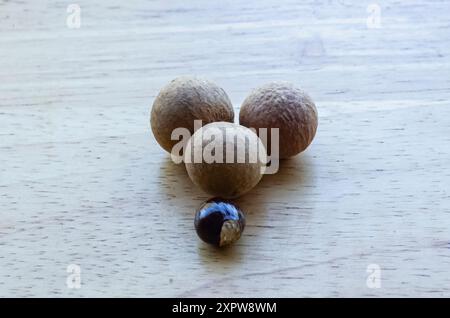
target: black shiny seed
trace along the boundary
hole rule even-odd
[[[232,202],[228,200],[220,198],[212,198],[202,204],[196,213],[195,220],[195,228],[198,235],[204,242],[218,246],[224,246],[232,243],[238,240],[244,230],[245,224],[245,218],[243,212]]]

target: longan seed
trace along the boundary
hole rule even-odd
[[[212,198],[203,203],[197,211],[195,217],[194,225],[198,236],[206,243],[221,247],[232,244],[240,238],[245,226],[245,218],[243,212],[231,201],[219,198]]]

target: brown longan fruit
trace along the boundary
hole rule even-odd
[[[250,190],[260,181],[265,170],[265,165],[267,158],[266,151],[263,144],[256,134],[251,130],[243,126],[237,124],[225,122],[215,122],[204,126],[202,129],[197,130],[187,143],[184,160],[189,177],[194,183],[206,192],[214,196],[225,198],[235,198],[244,194]],[[221,160],[221,162],[213,162],[204,156],[207,150]],[[201,157],[201,162],[195,162],[195,156]]]
[[[303,91],[295,87],[290,82],[271,82],[255,89],[246,97],[241,107],[239,117],[239,121],[241,125],[251,128],[255,128],[257,133],[259,128],[268,128],[267,137],[268,135],[267,152],[271,150],[270,128],[279,128],[279,157],[282,159],[296,155],[305,150],[311,143],[316,133],[318,124],[318,115],[316,107],[310,96]]]
[[[178,140],[171,140],[172,131],[177,128],[185,128],[189,130],[191,135],[194,133],[194,120],[202,120],[203,125],[213,122],[219,121],[234,122],[234,111],[230,100],[225,91],[214,83],[208,80],[196,77],[184,76],[175,79],[162,88],[155,100],[151,112],[151,129],[159,145],[168,152],[171,152],[173,146],[179,142]]]

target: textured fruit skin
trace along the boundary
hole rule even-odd
[[[259,182],[262,177],[266,155],[266,151],[261,141],[255,133],[246,127],[236,124],[224,122],[215,122],[204,126],[202,130],[198,130],[190,139],[186,147],[186,153],[184,159],[188,174],[192,182],[211,195],[226,198],[235,198],[244,194],[250,190]],[[200,163],[195,163],[193,159],[196,152],[201,156],[203,154],[198,152],[207,147],[216,145],[223,148],[223,163],[208,163],[204,160]],[[205,136],[212,131],[224,133],[227,132],[234,138],[228,138],[223,142],[216,139],[212,141]],[[249,156],[250,142],[253,148],[259,147],[261,150],[261,156],[253,163],[246,159],[241,155]],[[234,149],[234,158],[232,163],[226,163],[227,147]],[[244,163],[238,163],[239,158]],[[247,145],[244,140],[248,141]]]
[[[194,120],[202,120],[202,125],[217,121],[222,121],[233,122],[234,118],[234,111],[230,100],[225,91],[214,83],[208,80],[195,77],[182,76],[175,79],[162,88],[160,92],[154,101],[152,109],[150,122],[152,131],[157,141],[166,152],[171,152],[173,146],[179,142],[179,140],[171,140],[171,136],[173,129],[182,127],[189,129],[191,136],[194,132]]]
[[[197,211],[195,217],[194,226],[199,237],[205,242],[219,247],[228,245],[233,243],[239,239],[245,227],[245,216],[238,206],[231,201],[220,198],[212,198],[203,203]]]
[[[279,157],[282,159],[296,155],[305,150],[311,143],[316,133],[318,124],[318,116],[316,106],[310,97],[303,91],[286,82],[273,82],[254,89],[244,101],[241,107],[239,117],[239,121],[241,125],[251,128],[255,128],[258,133],[258,128],[279,128]],[[267,131],[268,143],[267,150],[270,151],[270,130]]]

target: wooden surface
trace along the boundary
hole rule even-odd
[[[81,8],[81,28],[67,28],[67,1],[0,1],[0,296],[220,296],[288,296],[450,296],[450,81],[450,25],[448,1],[380,1],[381,15],[379,29],[367,24],[369,2],[342,1],[127,1],[77,1]],[[248,225],[241,240],[232,248],[219,251],[200,242],[193,228],[194,209],[208,196],[192,185],[183,167],[174,165],[154,140],[149,128],[149,110],[154,98],[164,83],[181,74],[205,76],[219,83],[228,93],[237,109],[251,88],[272,80],[290,80],[307,91],[315,100],[320,114],[319,129],[312,146],[304,154],[283,163],[277,175],[266,176],[251,193],[237,201],[247,213]],[[68,264],[81,266],[81,289],[71,289],[66,285]],[[369,288],[367,267],[373,263],[381,269],[381,288]]]

